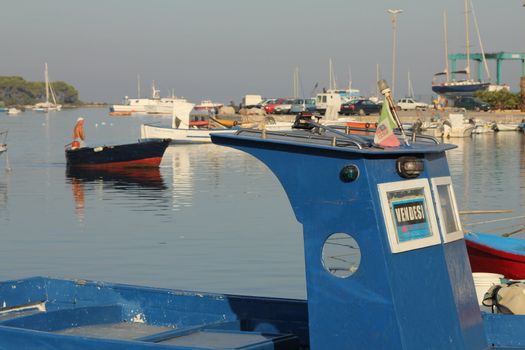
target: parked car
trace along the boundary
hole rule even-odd
[[[459,108],[463,108],[467,110],[473,110],[478,111],[482,110],[485,111],[489,111],[491,106],[487,103],[483,101],[478,98],[472,97],[459,97],[461,98],[456,99],[454,103],[454,107]]]
[[[366,99],[361,99],[357,100],[353,100],[342,104],[340,110],[340,114],[347,115],[359,114],[360,115],[367,115],[375,113],[380,113],[382,106],[381,104],[377,104],[370,100]]]
[[[289,114],[292,106],[293,105],[295,100],[293,99],[286,99],[288,100],[284,100],[281,104],[276,105],[273,112],[275,114]]]
[[[274,98],[265,98],[267,99],[263,99],[257,106],[257,108],[263,109],[265,106],[271,103],[274,103],[278,100]]]
[[[296,99],[292,105],[290,110],[290,114],[295,114],[303,112],[315,112],[316,110],[315,98],[311,98],[307,99]]]
[[[427,104],[422,102],[418,102],[416,101],[412,98],[403,98],[398,101],[397,106],[399,109],[404,110],[417,110],[419,109],[424,110],[428,108],[430,106]]]
[[[264,106],[264,108],[265,112],[269,114],[273,114],[276,106],[283,103],[286,100],[283,98],[277,98],[279,99],[275,99],[275,101],[269,103]]]

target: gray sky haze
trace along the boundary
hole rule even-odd
[[[448,13],[449,53],[465,52],[463,0],[420,1],[410,0],[283,1],[213,0],[85,1],[57,0],[30,1],[26,0],[4,0],[2,4],[0,26],[2,33],[0,75],[18,75],[28,80],[43,80],[44,62],[48,61],[51,80],[63,80],[74,85],[84,101],[119,102],[124,95],[136,97],[137,91],[137,73],[141,78],[141,94],[149,97],[151,82],[155,80],[164,97],[172,91],[196,103],[207,98],[226,103],[233,99],[238,103],[244,94],[259,94],[270,97],[291,96],[293,69],[299,66],[302,94],[308,97],[317,81],[320,89],[328,85],[328,60],[332,58],[339,87],[347,87],[350,70],[354,87],[366,94],[375,93],[376,65],[380,65],[382,76],[390,82],[392,58],[392,29],[388,8],[399,8],[405,11],[398,16],[397,47],[396,96],[401,97],[407,93],[407,72],[410,72],[416,95],[431,96],[431,76],[444,68],[443,11]],[[525,8],[520,0],[473,0],[486,52],[525,52]],[[507,61],[503,67],[503,80],[514,90],[518,89],[521,70],[519,61]],[[480,52],[473,21],[471,21],[471,51]],[[495,82],[495,62],[490,62],[491,80]]]

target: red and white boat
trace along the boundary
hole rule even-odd
[[[488,272],[501,274],[508,278],[521,280],[525,279],[525,240],[516,238],[503,237],[491,234],[475,233],[467,233],[465,237],[471,267],[473,272]]]

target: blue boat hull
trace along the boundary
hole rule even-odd
[[[458,84],[436,83],[432,85],[432,91],[440,95],[451,96],[451,97],[456,96],[472,96],[476,91],[488,89],[489,83],[479,83],[467,84]]]
[[[307,306],[305,301],[297,300],[237,296],[161,289],[79,280],[63,280],[37,277],[0,283],[0,300],[4,303],[0,310],[0,349],[205,349],[306,349],[308,345],[308,327]]]

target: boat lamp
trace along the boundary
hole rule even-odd
[[[355,165],[351,164],[353,165],[348,165],[343,167],[340,172],[339,177],[340,175],[340,180],[345,183],[349,183],[354,181],[358,178],[359,174],[359,168]]]
[[[424,168],[424,164],[422,160],[415,157],[401,157],[397,159],[396,167],[397,173],[404,178],[411,179],[416,178],[423,172]]]

